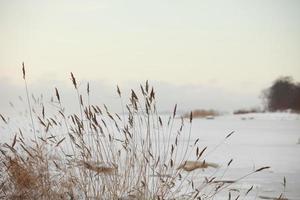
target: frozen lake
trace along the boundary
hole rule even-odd
[[[204,154],[204,159],[209,162],[218,163],[221,167],[217,169],[196,170],[193,172],[197,177],[216,176],[216,179],[229,180],[235,180],[261,167],[270,166],[271,168],[245,178],[227,187],[232,191],[233,200],[238,194],[234,192],[238,190],[243,194],[253,185],[253,189],[245,199],[267,199],[267,197],[278,197],[282,192],[286,198],[293,200],[300,199],[300,144],[298,144],[300,136],[300,115],[285,113],[264,113],[262,114],[227,115],[216,117],[213,119],[193,119],[191,131],[191,143],[199,138],[198,146],[202,148],[208,147]],[[2,132],[0,136],[0,143],[8,142],[13,136]],[[228,199],[228,190],[225,192],[221,192],[215,199]],[[175,127],[180,125],[181,119],[175,119],[174,124]],[[234,130],[234,134],[226,140],[223,139]],[[225,167],[231,158],[233,161],[229,168]],[[283,180],[286,177],[287,182],[285,191],[283,185]],[[163,121],[167,120],[167,116],[163,116]],[[187,140],[188,138],[184,136],[181,140]],[[189,128],[187,124],[186,128]]]
[[[264,114],[230,115],[217,117],[213,120],[203,119],[193,119],[192,139],[200,138],[199,142],[208,147],[207,151],[209,152],[205,159],[226,166],[228,162],[232,157],[234,161],[231,166],[226,172],[223,179],[232,180],[262,166],[271,166],[271,169],[262,172],[248,177],[229,187],[233,189],[246,190],[253,185],[255,189],[251,192],[251,196],[256,196],[258,200],[261,197],[278,197],[283,191],[283,178],[286,177],[287,183],[285,193],[285,197],[289,199],[300,199],[300,144],[297,144],[300,137],[300,119],[299,115],[284,113],[266,113]],[[217,148],[216,146],[231,130],[236,132]],[[217,176],[223,176],[224,172],[222,168],[217,172]]]

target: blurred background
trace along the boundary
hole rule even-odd
[[[54,95],[54,87],[58,88],[64,97],[63,101],[72,106],[75,94],[70,81],[70,72],[73,72],[80,84],[80,89],[85,90],[87,82],[91,84],[92,101],[96,103],[109,103],[114,110],[119,110],[119,101],[115,92],[117,84],[125,92],[132,88],[139,88],[139,84],[147,80],[156,87],[160,111],[172,110],[173,104],[178,103],[179,110],[212,109],[224,112],[230,112],[243,108],[260,108],[264,106],[261,98],[263,90],[270,87],[276,79],[282,76],[291,76],[295,82],[300,81],[300,1],[296,0],[260,0],[242,1],[238,0],[220,1],[145,1],[141,0],[123,1],[74,1],[62,0],[44,1],[32,0],[22,1],[12,0],[8,1],[0,0],[0,28],[1,32],[0,43],[0,109],[2,113],[9,113],[9,104],[25,93],[21,72],[22,62],[25,62],[29,89],[34,94]]]

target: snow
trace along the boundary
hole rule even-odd
[[[252,195],[261,196],[265,196],[278,197],[283,191],[282,183],[285,175],[287,182],[287,186],[285,190],[285,196],[289,199],[300,199],[300,145],[298,141],[300,137],[300,118],[298,114],[284,113],[258,113],[253,114],[233,115],[226,115],[214,118],[214,120],[202,119],[193,119],[192,139],[200,138],[201,143],[208,146],[208,151],[213,150],[204,158],[210,161],[226,165],[231,158],[234,160],[230,168],[225,174],[226,179],[234,179],[263,166],[270,166],[270,169],[251,176],[241,181],[236,187],[242,188],[243,187],[250,188],[252,184],[258,187],[258,191]],[[233,135],[216,147],[231,131],[235,131]]]
[[[300,199],[300,146],[299,142],[300,138],[300,115],[289,113],[256,113],[252,114],[232,115],[225,115],[217,117],[213,119],[193,119],[190,138],[192,143],[199,138],[198,146],[202,148],[209,147],[205,152],[204,157],[208,162],[213,162],[223,166],[215,172],[214,169],[196,171],[202,176],[211,175],[212,172],[219,178],[226,180],[234,180],[261,167],[270,166],[271,168],[245,178],[229,187],[231,189],[238,189],[246,192],[252,185],[255,188],[248,194],[251,196],[244,199],[253,199],[260,196],[271,197],[277,197],[283,192],[288,199]],[[10,136],[3,128],[0,133],[0,143],[8,142],[15,135],[12,131]],[[228,194],[222,194],[215,199],[228,199]],[[174,122],[175,127],[180,125],[181,120],[177,117]],[[283,178],[286,177],[287,182],[286,189],[283,188]],[[187,118],[185,125],[185,129],[189,130],[189,123]],[[233,161],[229,168],[225,167],[231,158]],[[225,137],[234,130],[234,132],[229,138],[225,139]],[[181,142],[188,140],[188,136],[185,136]],[[162,116],[165,122],[168,116]],[[235,197],[233,191],[233,200]]]

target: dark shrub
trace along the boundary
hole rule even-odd
[[[281,77],[276,80],[275,81],[271,87],[267,89],[263,92],[263,97],[266,101],[266,106],[268,110],[273,111],[281,111],[289,109],[296,112],[300,112],[300,85],[299,83],[295,83],[291,77]]]

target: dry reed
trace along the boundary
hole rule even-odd
[[[193,179],[198,178],[190,173],[196,169],[219,168],[219,164],[202,161],[198,161],[201,157],[204,161],[206,147],[201,150],[198,145],[199,139],[191,142],[191,129],[193,117],[197,117],[197,113],[189,113],[189,121],[177,118],[177,104],[174,108],[173,112],[166,120],[157,113],[156,96],[154,88],[149,85],[148,81],[140,86],[141,92],[131,91],[129,102],[124,105],[122,93],[118,85],[117,90],[123,112],[122,114],[112,113],[106,104],[102,106],[89,104],[90,86],[88,82],[85,95],[80,92],[80,85],[72,72],[71,80],[78,98],[79,113],[66,114],[63,104],[63,100],[57,87],[54,91],[54,96],[50,102],[57,110],[52,114],[46,112],[47,108],[42,98],[32,98],[35,104],[31,104],[25,73],[24,63],[22,70],[26,88],[27,104],[28,102],[30,128],[24,129],[17,127],[11,144],[1,144],[0,149],[1,166],[0,171],[0,197],[4,199],[111,199],[201,199],[213,199],[215,195],[240,179],[229,182],[220,180],[214,181],[216,177],[206,178],[197,183]],[[35,138],[25,138],[23,132],[32,132]],[[213,188],[214,193],[204,193],[207,187]],[[4,124],[9,124],[5,116],[0,115]],[[264,167],[251,172],[256,173],[268,168]],[[175,126],[175,120],[181,120],[180,126]],[[187,142],[180,138],[187,137]],[[232,135],[231,132],[225,139]],[[228,168],[232,160],[227,164]]]

